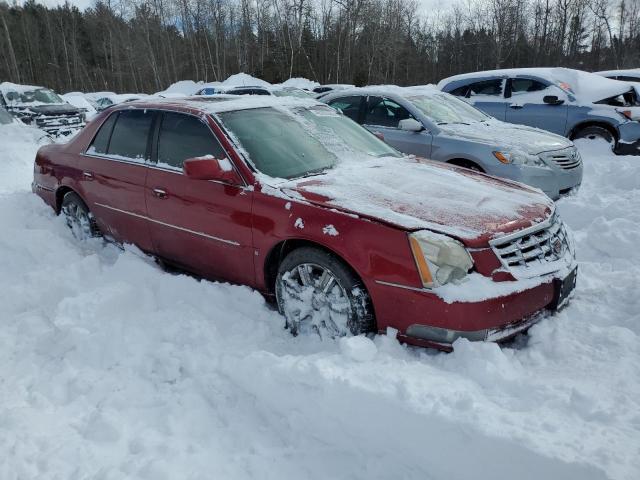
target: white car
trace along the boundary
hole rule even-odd
[[[632,84],[640,97],[640,68],[637,69],[613,70],[594,72],[597,74],[610,79],[627,82]]]

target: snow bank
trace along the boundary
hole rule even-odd
[[[185,96],[189,96],[195,94],[201,87],[201,83],[197,83],[191,80],[182,80],[184,81],[179,81],[171,85],[163,91],[157,92],[156,91],[155,95],[169,94],[181,94]]]
[[[637,247],[640,218],[640,165],[637,158],[612,158],[604,147],[581,144],[586,171],[582,191],[559,202],[559,210],[575,232],[581,273],[573,302],[557,316],[542,321],[511,348],[458,341],[453,355],[405,348],[388,336],[360,337],[324,342],[308,337],[291,338],[283,328],[283,319],[256,293],[247,288],[203,281],[162,271],[154,262],[134,249],[122,250],[96,241],[78,244],[61,221],[28,190],[35,146],[24,140],[0,141],[0,158],[13,151],[14,160],[0,163],[0,395],[1,401],[0,478],[49,480],[64,478],[144,479],[211,478],[248,479],[506,479],[636,480],[640,471],[640,298],[640,251]]]

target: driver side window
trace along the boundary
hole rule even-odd
[[[534,92],[540,92],[547,89],[549,87],[543,83],[536,80],[523,78],[515,78],[511,80],[511,94],[514,96]]]
[[[414,118],[407,109],[393,101],[385,98],[377,97],[370,97],[367,109],[365,124],[385,127],[398,128],[399,121],[411,118]]]

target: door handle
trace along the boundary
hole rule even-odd
[[[93,178],[94,178],[92,173],[87,171],[83,171],[83,177],[87,180],[93,180]]]
[[[162,189],[158,188],[154,188],[153,191],[154,195],[158,198],[162,199],[166,199],[168,196],[166,191]]]
[[[519,109],[523,108],[523,105],[521,104],[513,103],[508,106],[513,109]]]

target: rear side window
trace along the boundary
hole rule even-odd
[[[130,159],[143,160],[146,158],[148,136],[153,117],[153,112],[142,110],[132,109],[120,111],[112,133],[107,152],[106,154]]]
[[[503,79],[492,79],[494,80],[489,80],[472,83],[468,87],[470,91],[466,93],[470,96],[480,95],[491,96],[502,96],[502,89]]]
[[[359,121],[359,114],[361,102],[362,97],[358,96],[349,96],[336,99],[329,102],[329,105],[337,110],[341,111],[345,115],[355,121]]]
[[[109,116],[109,118],[103,123],[95,137],[90,147],[87,152],[88,153],[107,154],[108,145],[116,118],[117,118],[118,114],[117,113]]]
[[[164,113],[160,129],[158,143],[158,163],[181,169],[185,159],[203,157],[209,155],[219,159],[227,157],[223,149],[208,127],[197,118],[192,116],[178,113]]]

